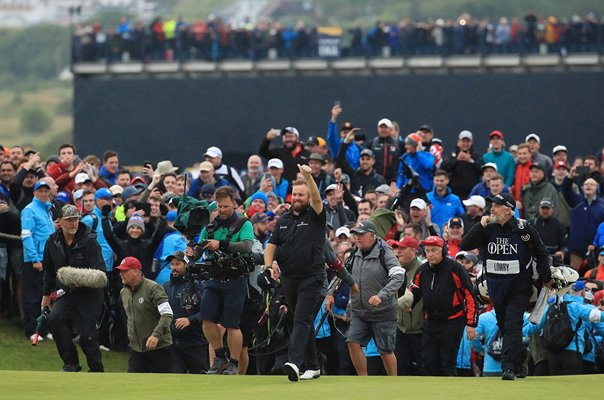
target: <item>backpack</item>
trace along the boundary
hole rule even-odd
[[[551,305],[546,315],[546,319],[542,333],[543,344],[546,349],[550,351],[558,352],[564,350],[572,341],[574,337],[578,343],[578,339],[575,336],[582,323],[580,318],[574,330],[573,327],[567,306],[568,302],[559,302],[557,301]]]
[[[503,343],[503,336],[500,330],[498,329],[494,337],[490,343],[487,350],[488,355],[492,357],[495,361],[502,361]]]

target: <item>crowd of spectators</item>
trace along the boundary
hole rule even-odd
[[[79,155],[74,145],[62,144],[55,155],[42,159],[37,151],[19,146],[0,147],[0,271],[2,316],[18,315],[24,322],[27,338],[34,334],[36,306],[39,313],[40,288],[27,281],[39,279],[44,241],[59,225],[38,225],[46,212],[57,222],[63,204],[75,204],[83,215],[82,222],[95,232],[106,266],[110,290],[118,291],[122,284],[114,269],[126,256],[136,256],[141,263],[144,276],[161,284],[170,281],[170,255],[187,248],[186,236],[173,227],[179,214],[174,198],[186,195],[211,202],[218,187],[229,186],[236,192],[237,211],[251,221],[257,242],[265,246],[279,217],[290,208],[292,183],[299,177],[298,164],[307,164],[324,200],[327,238],[342,264],[356,244],[351,229],[360,222],[370,220],[375,224],[378,236],[391,246],[408,273],[426,260],[420,242],[430,236],[443,237],[446,255],[460,263],[474,283],[482,270],[480,249],[460,253],[461,238],[490,210],[488,199],[501,193],[510,193],[516,201],[516,216],[524,218],[537,229],[551,256],[578,269],[582,279],[571,294],[585,297],[581,301],[601,308],[604,279],[604,201],[599,190],[604,180],[604,146],[594,146],[598,153],[568,159],[571,143],[545,143],[537,133],[528,132],[523,143],[507,143],[505,132],[459,132],[455,148],[445,148],[432,127],[424,124],[411,134],[401,134],[398,123],[388,118],[377,119],[375,135],[354,128],[354,122],[341,121],[343,110],[338,104],[331,109],[324,137],[306,137],[294,127],[271,129],[258,140],[258,152],[249,156],[246,169],[239,171],[228,165],[220,149],[207,142],[200,144],[200,158],[191,167],[178,169],[168,160],[125,168],[118,153],[109,149],[101,155]],[[344,343],[347,318],[348,289],[338,292],[328,318],[316,317],[317,347],[326,357],[323,370],[329,374],[353,374]],[[460,375],[500,373],[501,366],[485,353],[493,337],[493,318],[487,299],[482,305],[478,340],[462,339],[457,368]],[[399,311],[399,334],[421,335],[421,302],[412,313]],[[103,348],[118,351],[128,348],[126,332],[117,325],[100,336]],[[592,341],[591,352],[580,355],[595,371],[603,326],[594,324],[583,340]],[[370,343],[365,349],[370,374],[384,373],[375,346]],[[401,349],[396,349],[399,374],[421,373],[421,364],[401,364]],[[275,371],[257,347],[254,354],[258,373]],[[273,342],[282,347],[269,351],[275,365],[288,339],[275,335]],[[488,137],[489,147],[483,150],[474,146],[475,134]],[[544,350],[531,348],[534,365],[548,358]],[[261,291],[271,290],[271,298],[277,300],[274,282],[261,287],[254,282],[252,286]],[[120,320],[114,304],[104,318]],[[282,142],[277,145],[272,142],[279,136]],[[268,313],[274,304],[265,305]],[[261,343],[262,333],[256,332]]]
[[[318,26],[300,22],[296,24],[262,21],[255,24],[232,24],[212,16],[206,20],[200,18],[195,21],[168,16],[155,18],[150,24],[122,17],[116,27],[104,27],[97,23],[75,25],[72,38],[73,62],[106,61],[110,62],[168,60],[200,60],[290,58],[318,57],[320,44]],[[591,13],[583,17],[576,15],[569,17],[539,16],[529,12],[525,17],[500,18],[496,20],[474,18],[465,13],[456,19],[437,18],[426,21],[414,21],[407,17],[398,22],[377,22],[373,27],[342,26],[340,57],[355,57],[480,54],[531,53],[557,53],[563,55],[579,52],[601,52],[604,39],[604,20]]]

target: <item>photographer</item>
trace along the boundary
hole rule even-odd
[[[240,317],[244,304],[247,285],[246,271],[235,271],[228,255],[249,254],[252,248],[254,237],[252,224],[235,212],[236,204],[234,190],[228,185],[217,189],[215,194],[218,214],[214,220],[204,228],[200,235],[199,240],[201,246],[197,246],[196,251],[203,250],[209,250],[211,263],[210,272],[210,279],[204,283],[204,295],[202,300],[200,317],[203,322],[203,331],[215,352],[214,360],[207,374],[217,374],[234,375],[238,374],[238,358],[241,353],[243,340],[240,328]],[[230,359],[222,345],[222,335],[219,324],[226,328],[228,335],[227,343]]]
[[[178,251],[167,258],[171,266],[171,273],[170,280],[163,285],[174,315],[171,328],[173,342],[172,351],[172,373],[187,373],[198,374],[208,370],[208,343],[201,330],[200,305],[203,292],[203,284],[192,276],[188,276],[186,270],[189,260],[183,252]]]
[[[414,133],[407,136],[404,142],[405,153],[400,158],[400,163],[398,171],[397,187],[402,188],[408,181],[413,179],[413,170],[419,175],[419,182],[425,191],[430,191],[432,188],[432,181],[434,166],[434,156],[424,150],[420,136]]]

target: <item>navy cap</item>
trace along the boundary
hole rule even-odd
[[[501,193],[497,195],[492,197],[486,198],[487,202],[491,202],[495,204],[502,205],[506,207],[511,208],[513,211],[515,208],[515,201],[513,197],[508,193]]]
[[[95,192],[94,198],[95,200],[102,199],[109,199],[109,200],[113,199],[113,195],[109,189],[105,188],[101,188]]]

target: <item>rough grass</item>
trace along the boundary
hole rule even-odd
[[[28,338],[25,338],[21,324],[15,320],[8,320],[0,319],[0,371],[4,370],[39,371],[58,371],[62,366],[62,361],[58,355],[55,343],[53,341],[47,340],[40,342],[36,347],[32,346]],[[113,372],[125,372],[127,369],[127,355],[124,353],[112,352],[102,352],[104,366],[106,371]],[[80,359],[83,370],[87,370],[86,363],[86,359],[78,346]],[[0,390],[0,398],[9,398],[4,396],[2,390]],[[5,372],[0,372],[0,382],[2,378]]]

